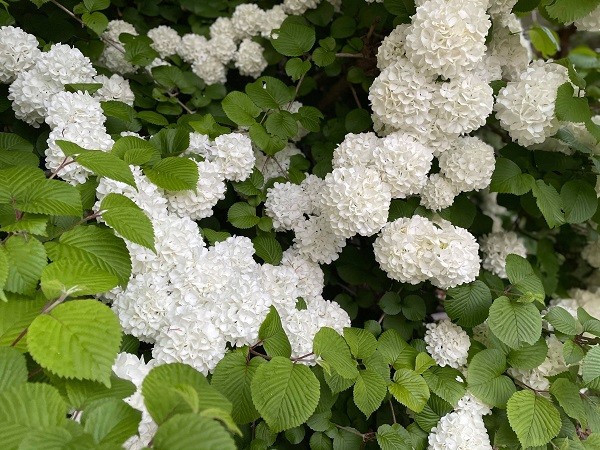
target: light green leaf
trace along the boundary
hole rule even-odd
[[[111,368],[118,352],[121,339],[121,329],[117,316],[109,307],[95,300],[75,300],[59,305],[48,313],[37,316],[28,328],[27,348],[33,359],[46,369],[62,377],[95,380],[108,384],[110,380]]]
[[[251,99],[255,105],[265,110],[274,109],[278,109],[286,106],[293,100],[294,94],[294,89],[287,86],[283,82],[276,78],[266,76],[258,78],[255,82],[247,84],[245,88],[246,93]],[[309,66],[310,69],[310,62],[308,62]]]
[[[14,207],[19,210],[25,212],[40,214],[74,216],[80,216],[82,212],[81,198],[77,188],[61,181],[53,180],[45,180],[44,182],[36,183],[29,186],[23,196],[15,202]]]
[[[74,443],[73,435],[65,428],[57,427],[54,426],[41,429],[34,430],[28,433],[19,445],[18,450],[62,450],[67,449],[71,450],[73,448],[70,444]],[[93,440],[89,443],[93,445]],[[81,448],[91,448],[87,446]]]
[[[363,413],[368,418],[378,409],[387,393],[387,382],[383,379],[379,373],[371,369],[360,370],[353,389],[353,398],[356,405]]]
[[[598,200],[594,186],[582,180],[571,180],[564,184],[561,189],[560,195],[564,206],[565,220],[569,223],[581,223],[590,219],[596,212],[598,205]]]
[[[259,418],[259,414],[253,404],[251,396],[251,383],[256,371],[260,365],[266,363],[266,360],[262,358],[253,358],[248,361],[246,356],[246,352],[240,351],[234,351],[226,354],[224,358],[219,362],[214,370],[211,382],[212,386],[222,393],[226,397],[233,403],[232,416],[235,422],[239,424],[244,424],[249,423]]]
[[[221,105],[225,113],[229,119],[238,125],[243,126],[250,126],[256,123],[255,119],[260,114],[261,110],[251,99],[247,94],[237,91],[232,91],[223,99]]]
[[[282,326],[280,317],[274,306],[271,306],[269,312],[260,327],[259,332],[259,338],[268,355],[273,356],[280,356],[288,358],[291,356],[291,346],[288,338]]]
[[[527,370],[538,367],[546,358],[548,350],[548,346],[544,337],[542,337],[532,345],[525,345],[517,349],[510,350],[506,356],[508,364],[512,367]]]
[[[180,127],[176,128],[164,128],[150,138],[149,141],[163,156],[174,157],[179,155],[189,148],[189,131],[187,128]],[[155,69],[167,68],[165,66],[161,66]]]
[[[260,218],[256,214],[256,209],[245,202],[237,202],[232,205],[228,211],[227,219],[231,224],[237,228],[244,229],[250,228],[258,224]]]
[[[251,385],[252,399],[256,408],[272,431],[277,432],[292,428],[303,423],[312,415],[316,408],[320,397],[319,381],[307,366],[292,363],[289,359],[275,356],[266,364],[261,365],[257,370]]]
[[[490,188],[490,192],[506,193],[518,195],[523,195],[531,190],[534,184],[534,178],[529,174],[523,174],[518,165],[509,159],[505,158],[497,158],[495,168],[491,181]]]
[[[539,339],[542,329],[542,318],[537,308],[531,303],[522,303],[514,302],[503,296],[495,300],[491,307],[488,322],[491,331],[506,345],[514,349],[518,348],[524,344],[533,344]]]
[[[348,346],[344,340],[334,329],[327,327],[323,327],[315,335],[313,341],[313,352],[328,364],[325,367],[326,372],[328,366],[344,378],[355,379],[358,375],[358,371],[356,367],[356,363],[351,354]]]
[[[448,295],[444,303],[444,307],[449,317],[459,325],[464,327],[471,328],[479,324],[484,322],[488,315],[489,309],[492,304],[492,297],[491,292],[487,285],[481,281],[477,280],[471,283],[448,289],[447,294]]]
[[[503,408],[506,403],[516,389],[514,384],[510,378],[503,374],[506,369],[506,360],[504,355],[500,350],[494,349],[486,349],[476,354],[472,359],[468,367],[467,380],[469,391],[483,402],[489,405]]]
[[[27,237],[20,235],[12,235],[4,242],[4,252],[8,265],[8,275],[4,289],[7,291],[22,294],[30,294],[35,290],[43,270],[47,263],[46,252],[42,243],[33,237]]]
[[[418,351],[404,341],[400,335],[396,330],[391,329],[386,331],[379,337],[377,349],[387,364],[391,365],[396,369],[400,369],[405,368],[412,369],[417,355]]]
[[[536,50],[540,52],[544,58],[548,58],[556,54],[560,46],[557,34],[552,30],[543,26],[535,26],[530,28],[528,32],[530,40]]]
[[[565,217],[563,211],[563,204],[560,196],[554,187],[538,179],[532,187],[533,194],[536,199],[536,203],[543,215],[550,228],[553,228],[561,225],[565,223]]]
[[[459,371],[448,366],[442,367],[435,366],[426,371],[422,374],[429,388],[432,392],[452,405],[456,405],[459,399],[463,397],[466,392],[465,383],[457,380],[464,378]]]
[[[543,285],[539,277],[535,274],[531,265],[525,258],[515,254],[509,254],[506,258],[506,271],[510,282],[515,287],[524,295],[526,299],[536,300],[543,303],[545,297],[545,293]]]
[[[113,443],[121,445],[130,437],[137,433],[139,423],[142,416],[141,412],[133,408],[122,400],[111,398],[104,401],[93,409],[84,411],[81,420],[85,431],[91,434],[96,442],[100,444],[107,443]]]
[[[265,263],[277,265],[281,262],[283,251],[281,245],[277,240],[274,233],[269,233],[267,234],[261,234],[252,239],[252,242],[257,256],[263,259]]]
[[[561,333],[573,336],[582,332],[583,328],[570,313],[563,308],[557,306],[549,307],[548,313],[544,317],[555,329]]]
[[[396,423],[392,425],[385,424],[380,426],[377,431],[377,442],[382,450],[412,450],[414,447],[411,439],[410,438],[410,433],[400,425]]]
[[[373,334],[368,331],[361,328],[354,328],[346,327],[343,331],[343,335],[348,345],[353,356],[358,359],[364,359],[369,357],[377,350],[377,341],[373,335]]]
[[[565,412],[565,413],[579,422],[586,427],[587,421],[585,411],[578,386],[565,378],[558,378],[550,385],[550,392]]]
[[[155,184],[159,187],[169,191],[179,191],[183,190],[196,189],[199,177],[198,167],[195,162],[187,158],[179,157],[168,157],[163,159],[152,167],[144,169],[144,174],[149,178],[151,182]]]
[[[127,197],[119,194],[110,193],[102,200],[100,208],[102,212],[102,217],[109,226],[126,239],[150,249],[154,251],[154,232],[152,223],[140,207]]]
[[[405,369],[398,369],[394,375],[393,382],[389,387],[390,392],[398,401],[417,413],[422,411],[430,396],[430,392],[427,384],[422,376],[411,370]]]
[[[574,3],[568,0],[555,0],[552,2],[547,3],[545,7],[550,17],[557,19],[557,20],[566,24],[582,17],[590,13],[600,4],[600,0],[580,0]]]
[[[114,155],[100,150],[85,150],[74,156],[73,157],[77,162],[95,174],[101,176],[125,183],[136,188],[135,180],[128,164]],[[56,142],[60,144],[61,140]]]
[[[84,261],[74,261],[66,259],[61,259],[46,266],[43,271],[41,277],[41,288],[48,299],[55,299],[67,292],[72,296],[79,296],[98,294],[106,292],[117,286],[119,282],[118,278],[113,274],[107,271],[100,269],[96,266]]]
[[[0,231],[13,233],[20,232],[25,232],[34,235],[47,237],[47,227],[49,218],[46,216],[24,213],[19,219],[10,224],[6,224],[0,228]]]
[[[582,374],[583,381],[588,384],[599,385],[600,379],[600,346],[592,346],[589,350],[583,359],[581,364]]]
[[[201,449],[212,450],[234,450],[237,448],[232,437],[217,421],[194,414],[186,413],[188,414],[179,414],[171,418],[160,427],[154,436],[152,448],[156,450],[197,450],[201,442]]]
[[[108,25],[108,18],[103,14],[99,12],[94,12],[90,13],[86,13],[82,14],[81,19],[84,24],[98,35],[100,36],[106,29]]]
[[[5,346],[11,345],[24,329],[28,327],[35,317],[37,317],[47,301],[41,293],[35,299],[24,297],[14,294],[7,294],[8,302],[0,302],[0,345]],[[26,352],[27,333],[14,347],[21,351]]]
[[[271,42],[276,51],[285,56],[300,56],[309,51],[315,43],[316,37],[315,31],[312,27],[297,20],[288,18],[282,24],[279,29],[273,31]]]
[[[546,444],[559,433],[561,426],[560,414],[554,405],[547,399],[528,390],[524,390],[516,392],[512,395],[507,404],[507,414],[510,425],[517,435],[519,440],[523,447],[541,446]]]
[[[11,347],[0,347],[0,392],[5,391],[13,387],[27,382],[28,374],[25,357],[17,350]]]
[[[87,380],[67,380],[65,384],[65,391],[71,406],[82,411],[95,402],[106,399],[123,399],[134,394],[136,390],[136,386],[130,381],[118,378],[115,374],[111,374],[110,379],[110,388],[99,382]]]

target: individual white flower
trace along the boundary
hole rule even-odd
[[[581,255],[586,262],[591,266],[595,268],[600,268],[600,240],[596,240],[588,243],[584,248]]]
[[[506,267],[506,257],[510,254],[515,254],[525,258],[527,255],[527,251],[523,241],[515,232],[506,232],[502,231],[488,234],[482,237],[480,241],[480,247],[484,256],[482,264],[482,267],[503,278],[507,278]]]
[[[301,186],[310,202],[309,209],[306,214],[321,215],[322,210],[321,208],[320,195],[323,190],[325,185],[325,181],[313,174],[308,174],[305,179],[301,182]]]
[[[236,6],[231,18],[232,27],[236,30],[237,35],[240,40],[253,37],[259,34],[265,20],[265,12],[260,7],[253,3],[244,3]]]
[[[263,287],[270,297],[272,301],[272,305],[276,308],[281,317],[286,317],[296,311],[296,305],[299,297],[302,297],[298,288],[299,280],[298,275],[292,267],[285,265],[274,266],[269,264],[264,264],[260,267],[263,283]]]
[[[399,24],[393,29],[389,35],[384,38],[379,47],[377,53],[377,67],[382,70],[405,56],[405,49],[404,47],[407,35],[410,30],[410,26],[407,24]]]
[[[420,193],[421,197],[421,205],[433,211],[438,211],[446,208],[452,205],[455,198],[459,191],[450,181],[442,175],[438,174],[431,174],[429,177],[427,182]]]
[[[291,230],[304,221],[304,215],[310,210],[311,202],[301,186],[289,182],[285,183],[276,182],[273,186],[267,190],[267,197],[265,203],[265,214],[273,220],[273,226],[276,231]]]
[[[78,123],[83,123],[86,125],[96,125],[101,127],[106,119],[104,115],[99,101],[91,96],[87,93],[78,92],[74,93],[68,92],[61,92],[52,96],[46,103],[46,122],[51,128],[64,127],[69,124]]]
[[[290,143],[282,150],[278,152],[273,156],[269,157],[257,148],[254,149],[254,153],[256,160],[255,166],[263,175],[266,181],[274,178],[287,176],[287,172],[290,166],[291,157],[295,155],[301,155],[302,153],[296,146]]]
[[[104,75],[98,75],[94,78],[94,82],[102,84],[102,87],[95,92],[93,96],[100,101],[119,101],[128,104],[129,106],[133,106],[135,96],[129,85],[129,81],[117,74],[113,74],[110,78]]]
[[[202,54],[199,59],[194,60],[192,64],[192,71],[208,85],[215,84],[222,84],[226,82],[227,69],[217,58],[209,54]]]
[[[227,36],[231,38],[237,42],[240,40],[237,31],[234,27],[230,18],[226,17],[219,17],[210,25],[209,32],[211,38],[221,35]]]
[[[325,184],[322,196],[323,213],[329,220],[334,233],[343,237],[350,237],[357,233],[364,236],[369,236],[378,232],[386,222],[391,200],[390,186],[382,181],[378,172],[374,169],[362,167],[336,168],[325,177]]]
[[[337,259],[341,251],[346,244],[346,238],[335,234],[331,227],[330,222],[324,216],[310,216],[309,218],[301,221],[294,227],[295,234],[294,243],[294,247],[298,252],[301,255],[316,263],[324,264],[328,264]]]
[[[576,26],[579,31],[583,31],[596,32],[600,31],[600,6],[598,6],[588,14],[574,21],[574,25]]]
[[[343,141],[334,148],[332,164],[333,168],[347,167],[346,168],[358,166],[368,167],[373,164],[373,155],[374,151],[380,143],[380,140],[375,133],[371,132],[356,134],[350,133],[345,136]]]
[[[177,31],[170,27],[165,25],[161,25],[152,29],[147,32],[147,35],[152,41],[151,47],[158,52],[161,58],[164,58],[176,54],[180,43],[181,39]]]
[[[485,143],[478,138],[467,136],[454,140],[449,150],[442,153],[439,157],[440,170],[444,175],[458,190],[464,192],[483,189],[489,186],[495,166],[495,159],[493,147]]]
[[[262,74],[263,70],[267,67],[268,63],[263,55],[264,48],[260,44],[249,39],[244,39],[241,43],[237,51],[234,56],[234,62],[235,66],[239,71],[241,75],[257,78]]]
[[[30,69],[41,55],[36,37],[23,31],[20,27],[4,26],[0,28],[0,83],[9,83],[15,80],[18,74]]]
[[[282,6],[285,12],[290,15],[301,15],[305,13],[308,9],[312,9],[317,7],[321,0],[284,0]]]
[[[168,210],[182,217],[188,217],[193,220],[198,220],[212,216],[212,209],[218,201],[225,198],[226,187],[219,166],[212,162],[208,161],[196,162],[199,174],[198,182],[195,190],[188,190],[173,192],[166,192],[165,194],[168,201]]]
[[[206,44],[209,53],[220,61],[224,65],[228,64],[234,57],[237,50],[237,45],[235,41],[229,36],[225,35],[219,35],[210,39]]]
[[[494,101],[493,90],[486,81],[473,74],[466,74],[454,78],[448,82],[442,84],[433,99],[433,105],[437,108],[436,115],[436,124],[443,132],[455,134],[465,134],[477,129],[486,123],[486,119],[492,112]]]
[[[265,11],[261,25],[260,30],[261,36],[265,38],[270,38],[273,30],[280,28],[280,27],[284,20],[288,17],[281,5],[274,5],[271,9]]]
[[[430,323],[426,325],[427,330],[424,337],[427,351],[440,367],[449,366],[457,369],[465,366],[467,362],[468,353],[471,343],[468,335],[461,327],[448,320],[443,320],[436,323]]]
[[[214,142],[214,152],[208,158],[215,162],[220,168],[221,173],[225,179],[233,181],[244,181],[252,173],[254,166],[256,160],[254,154],[251,141],[246,135],[239,133],[229,133],[217,137]]]
[[[177,53],[184,61],[190,64],[198,60],[201,60],[203,56],[210,52],[210,48],[206,37],[192,33],[190,33],[183,36],[178,44]]]
[[[392,198],[402,198],[419,193],[427,182],[427,175],[430,170],[433,157],[433,151],[407,134],[399,132],[389,135],[380,141],[379,145],[373,151],[374,166],[379,172],[383,181],[390,185]]]
[[[101,55],[98,60],[100,64],[112,71],[121,74],[134,72],[138,68],[126,60],[124,54],[124,47],[118,37],[123,33],[134,35],[138,34],[133,25],[121,20],[113,20],[108,23],[106,30],[101,35],[102,39],[109,42],[105,46]]]
[[[428,437],[428,450],[493,450],[483,419],[481,415],[471,413],[465,410],[457,410],[444,415],[439,421],[436,426],[432,428]]]
[[[494,25],[491,34],[491,39],[488,45],[490,55],[496,58],[500,63],[503,76],[507,79],[512,81],[517,80],[520,73],[527,68],[532,58],[532,53],[531,46],[524,34],[521,23],[517,17],[513,14],[503,15],[501,20],[494,20]]]
[[[542,142],[549,136],[554,135],[560,126],[555,114],[555,105],[558,87],[569,80],[567,68],[556,64],[540,61],[535,61],[520,76],[519,81],[509,82],[507,86],[500,91],[495,107],[496,115],[501,125],[510,135],[512,139],[525,146]]]
[[[485,6],[476,2],[464,2],[460,0],[428,0],[419,7],[412,19],[411,29],[406,37],[405,47],[406,55],[415,65],[423,70],[430,70],[448,79],[466,70],[471,69],[481,62],[486,51],[485,40],[491,25]]]

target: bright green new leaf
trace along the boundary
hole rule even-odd
[[[472,359],[468,368],[467,378],[468,388],[470,392],[485,403],[494,406],[503,408],[508,400],[516,389],[514,383],[510,378],[503,374],[506,369],[506,360],[504,355],[500,350],[494,349],[486,349],[476,354]]]
[[[96,442],[100,444],[107,443],[113,443],[121,445],[130,437],[137,433],[139,423],[142,416],[141,412],[135,409],[123,401],[115,398],[111,398],[103,401],[102,403],[90,410],[86,410],[82,416],[81,421],[85,431],[91,434]]]
[[[521,256],[514,254],[509,254],[506,258],[506,270],[508,278],[512,285],[520,291],[525,297],[520,299],[522,301],[526,299],[533,301],[536,300],[543,303],[545,297],[545,293],[543,285],[539,277],[535,274],[531,265],[526,259]]]
[[[544,58],[548,58],[556,54],[560,47],[560,43],[556,32],[544,26],[535,26],[530,28],[528,33],[531,42],[537,51],[538,50]]]
[[[66,394],[71,406],[82,411],[95,402],[107,399],[116,399],[121,400],[134,394],[136,390],[136,386],[130,381],[118,378],[115,374],[111,374],[110,379],[110,388],[99,382],[87,380],[78,380],[74,379],[66,381],[65,386]]]
[[[260,327],[259,332],[259,338],[268,355],[273,356],[279,356],[289,358],[291,355],[291,346],[288,338],[283,329],[280,316],[274,306],[271,306],[269,312]]]
[[[488,322],[490,329],[496,337],[509,347],[516,349],[525,344],[534,344],[540,337],[542,329],[542,318],[537,308],[531,303],[521,303],[513,301],[504,296],[495,300],[490,308],[490,312]]]
[[[406,369],[400,369],[395,372],[393,381],[388,387],[390,392],[395,398],[398,401],[417,413],[421,412],[425,406],[430,395],[429,388],[423,377],[412,370]]]
[[[405,368],[410,369],[414,369],[414,364],[418,351],[404,341],[398,332],[394,328],[386,331],[379,337],[377,349],[382,356],[387,364],[391,365],[396,369],[400,369]]]
[[[487,319],[489,309],[492,304],[492,297],[491,292],[487,285],[481,281],[477,280],[474,282],[448,289],[447,296],[444,306],[448,316],[460,326],[471,328],[483,322]]]
[[[265,263],[277,265],[281,262],[283,251],[281,245],[277,240],[274,233],[268,233],[266,234],[261,234],[252,239],[252,241],[256,255],[263,259]]]
[[[590,219],[596,212],[598,205],[598,200],[594,186],[582,180],[571,180],[564,184],[561,189],[560,194],[564,207],[565,219],[568,223],[581,223]]]
[[[343,335],[348,345],[353,356],[358,359],[364,359],[369,357],[377,350],[377,341],[373,335],[373,334],[366,330],[359,328],[354,328],[346,327],[343,331]]]
[[[20,211],[39,214],[73,216],[80,216],[82,212],[81,198],[77,188],[67,183],[56,180],[45,180],[44,182],[36,183],[27,187],[27,191],[15,202],[14,207]]]
[[[76,438],[64,427],[51,426],[30,431],[20,443],[18,449],[21,450],[56,450],[73,449],[73,446],[77,444],[86,449],[91,449],[94,443],[92,437],[87,434],[80,435]],[[89,442],[83,442],[81,439],[89,438]]]
[[[256,214],[256,209],[247,203],[245,202],[237,202],[230,207],[227,215],[227,219],[231,224],[237,228],[244,229],[250,228],[258,224],[260,218]]]
[[[58,305],[51,312],[37,316],[28,328],[27,348],[33,359],[46,369],[62,377],[69,378],[96,380],[107,385],[110,381],[111,368],[119,349],[121,338],[121,329],[117,316],[109,307],[96,300],[76,300]]]
[[[287,358],[275,356],[266,364],[261,365],[256,372],[251,385],[252,398],[254,405],[272,431],[277,432],[292,428],[302,424],[312,415],[316,408],[320,397],[319,381],[307,366],[293,363]]]
[[[377,442],[382,450],[411,450],[414,448],[410,433],[400,425],[396,423],[392,425],[384,424],[377,429]]]
[[[291,17],[283,22],[279,29],[273,31],[271,42],[276,51],[286,56],[300,56],[309,51],[313,46],[316,40],[316,36],[314,28]]]
[[[14,294],[7,293],[8,302],[0,302],[0,345],[5,346],[11,345],[24,329],[28,327],[33,320],[40,312],[47,301],[41,293],[34,298],[29,298]],[[13,346],[24,353],[26,350],[27,334]]]
[[[387,383],[380,374],[370,369],[359,370],[358,376],[354,385],[353,394],[353,398],[356,405],[367,418],[371,416],[379,407],[387,394]]]
[[[196,450],[200,448],[208,450],[234,450],[237,448],[232,437],[217,421],[195,414],[188,413],[186,414],[179,414],[171,418],[160,427],[154,436],[152,448],[158,450]]]
[[[559,412],[553,404],[547,399],[529,390],[524,390],[514,393],[508,401],[507,406],[507,414],[510,425],[517,435],[520,442],[524,448],[529,447],[546,445],[550,440],[558,435],[561,427],[561,421]]]
[[[313,341],[313,352],[324,361],[328,364],[323,368],[327,372],[328,367],[344,378],[353,379],[357,377],[358,373],[356,362],[352,357],[350,350],[344,339],[334,329],[327,327],[323,327],[315,335]]]
[[[255,124],[256,122],[255,118],[260,114],[261,110],[251,99],[247,94],[237,91],[232,91],[223,99],[221,105],[225,113],[229,119],[238,125],[243,126],[249,126]]]
[[[5,391],[13,387],[27,382],[28,374],[25,357],[17,350],[11,347],[0,347],[0,392]]]
[[[126,239],[150,249],[154,251],[154,232],[152,223],[140,207],[128,198],[120,194],[109,193],[103,199],[100,206],[102,217],[109,226]]]
[[[8,276],[4,288],[7,291],[22,294],[31,294],[35,290],[43,270],[47,263],[46,252],[42,243],[33,237],[28,237],[21,235],[12,235],[4,243],[4,252],[8,265]]]
[[[529,174],[523,174],[519,166],[509,159],[505,158],[497,158],[495,167],[490,186],[490,192],[506,193],[518,195],[523,195],[531,190],[534,183],[534,178]]]
[[[56,299],[68,291],[72,297],[104,293],[119,285],[119,279],[113,274],[85,261],[75,261],[64,259],[58,261],[51,263],[44,268],[41,275],[41,289],[49,300]]]
[[[154,184],[163,189],[170,191],[194,190],[196,189],[199,177],[198,167],[195,162],[190,159],[182,157],[166,157],[150,168],[145,168],[144,173],[150,180]]]

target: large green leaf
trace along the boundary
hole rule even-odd
[[[96,266],[84,261],[76,261],[65,259],[61,259],[46,266],[43,271],[41,277],[41,288],[48,299],[54,299],[61,296],[64,293],[69,292],[71,296],[80,296],[104,293],[117,286],[119,282],[117,276],[107,271],[100,269]]]
[[[256,214],[256,209],[247,203],[245,202],[236,202],[228,209],[227,219],[231,224],[237,228],[244,229],[251,228],[259,223],[260,219]]]
[[[126,239],[130,241],[150,249],[154,251],[154,232],[152,223],[140,207],[127,197],[119,194],[110,193],[102,200],[100,208],[102,212],[102,217],[106,223],[118,233]]]
[[[288,338],[282,326],[280,317],[275,307],[271,306],[269,312],[260,327],[259,332],[259,338],[268,355],[273,356],[280,356],[289,358],[291,354],[291,346]]]
[[[517,195],[523,195],[531,190],[534,183],[534,180],[532,176],[528,174],[523,174],[518,165],[509,159],[505,158],[497,158],[495,168],[489,189],[493,192],[514,194]]]
[[[11,347],[0,347],[0,392],[4,391],[10,388],[27,382],[28,372],[27,370],[25,357],[17,350]]]
[[[542,329],[542,318],[537,308],[531,303],[520,303],[513,301],[503,296],[495,300],[491,307],[488,322],[490,329],[498,339],[508,346],[514,349],[518,348],[524,344],[534,344],[540,337]]]
[[[264,260],[265,263],[274,265],[278,265],[281,261],[283,253],[281,245],[276,238],[274,233],[259,234],[254,238],[252,240],[256,255]]]
[[[449,403],[455,405],[458,403],[459,399],[463,397],[466,391],[464,382],[459,381],[463,378],[459,371],[448,366],[442,367],[434,366],[422,374],[430,390],[435,394]]]
[[[258,358],[247,359],[245,352],[241,351],[234,351],[227,354],[215,367],[211,381],[211,385],[219,391],[233,403],[232,417],[236,423],[241,424],[249,423],[257,419],[260,416],[252,402],[251,391],[251,383],[256,371],[260,365],[266,363],[266,359]]]
[[[316,408],[320,397],[320,385],[318,380],[308,367],[300,364],[295,364],[286,358],[275,356],[266,364],[261,365],[256,372],[251,385],[252,399],[256,408],[272,431],[279,432],[302,424],[312,415]]]
[[[598,200],[594,186],[582,180],[571,180],[564,184],[561,189],[560,194],[564,206],[565,220],[569,223],[581,223],[590,219],[596,212],[598,205]]]
[[[444,303],[444,307],[449,317],[459,325],[465,327],[471,328],[483,322],[487,319],[489,309],[492,303],[492,297],[490,289],[481,281],[477,280],[471,283],[452,288],[447,291],[447,297]]]
[[[315,335],[313,341],[313,352],[328,364],[325,365],[325,370],[328,371],[328,366],[344,378],[355,379],[358,375],[358,370],[356,366],[356,362],[352,357],[350,350],[344,339],[333,329],[328,327],[322,327]]]
[[[36,383],[24,383],[0,393],[0,439],[3,448],[8,450],[16,449],[21,441],[30,433],[35,430],[41,430],[51,427],[66,424],[67,407],[57,390],[48,384]]]
[[[576,3],[569,0],[555,0],[551,2],[547,2],[546,9],[550,17],[557,19],[557,20],[566,24],[582,17],[590,13],[600,5],[600,0],[578,0]]]
[[[353,398],[356,405],[367,418],[379,408],[387,393],[387,383],[379,373],[371,369],[360,370],[353,389]]]
[[[425,406],[430,395],[429,388],[423,377],[412,370],[406,369],[398,369],[394,375],[393,382],[389,387],[389,391],[398,401],[417,413],[421,412]]]
[[[555,329],[561,333],[573,336],[582,332],[583,328],[569,312],[563,308],[556,306],[552,306],[544,317]]]
[[[400,369],[405,368],[412,369],[418,352],[417,350],[404,341],[398,332],[394,328],[386,331],[379,337],[377,349],[382,356],[387,364],[391,365],[396,369]]]
[[[57,242],[46,243],[45,246],[50,259],[55,261],[66,258],[74,263],[82,262],[114,275],[118,278],[120,284],[126,284],[131,274],[131,260],[124,241],[109,230],[99,226],[91,225],[89,226],[78,226],[73,229],[62,234]]]
[[[136,390],[136,386],[130,381],[118,378],[115,374],[111,374],[110,381],[110,388],[99,382],[87,380],[66,380],[65,387],[66,394],[71,406],[77,409],[82,410],[86,408],[94,402],[110,398],[119,399],[123,399],[134,394]]]
[[[159,187],[171,191],[176,191],[196,189],[199,176],[198,167],[195,162],[190,159],[181,157],[166,157],[150,168],[145,168],[144,173],[150,180]]]
[[[143,379],[142,390],[145,404],[152,418],[159,424],[163,423],[175,414],[192,412],[196,413],[209,409],[220,409],[226,414],[232,413],[232,403],[216,389],[210,385],[202,374],[187,364],[174,363],[157,366]]]
[[[158,450],[196,450],[200,448],[204,450],[234,450],[237,448],[232,437],[219,423],[214,420],[194,414],[189,413],[187,414],[179,414],[171,418],[159,428],[154,437],[152,448]]]
[[[414,448],[410,433],[400,425],[396,423],[392,425],[383,424],[377,430],[377,442],[382,450],[411,450]]]
[[[259,107],[265,110],[274,109],[278,109],[285,106],[293,100],[294,93],[294,89],[287,86],[281,80],[271,77],[265,76],[258,78],[254,83],[248,83],[245,87],[246,92],[253,102]]]
[[[181,127],[177,128],[164,128],[150,138],[149,142],[165,156],[177,156],[184,152],[189,146],[189,132],[186,128]]]
[[[29,298],[14,294],[7,294],[8,302],[0,302],[0,345],[3,346],[11,345],[15,340],[29,325],[40,312],[47,301],[44,296],[40,293],[34,298]],[[26,351],[27,333],[14,346],[21,351]]]
[[[21,235],[12,235],[4,242],[4,251],[8,264],[8,276],[4,288],[7,291],[23,294],[31,294],[35,290],[43,270],[47,263],[46,252],[42,243],[33,237],[28,237]]]
[[[111,153],[126,162],[127,164],[140,165],[148,163],[157,163],[160,159],[160,151],[151,143],[143,139],[133,136],[124,136],[117,140],[112,148]]]
[[[587,353],[583,359],[581,365],[582,373],[582,377],[584,382],[590,384],[596,388],[600,387],[600,346],[593,346]]]
[[[96,380],[108,385],[110,381],[111,368],[118,352],[121,339],[121,330],[117,316],[109,307],[95,300],[75,300],[57,306],[47,314],[43,314],[35,318],[28,330],[27,348],[33,358],[44,368],[62,377],[69,378]]]
[[[503,407],[516,389],[514,384],[510,378],[503,374],[506,369],[506,360],[504,355],[500,350],[494,349],[486,349],[476,354],[472,359],[468,367],[467,380],[469,391],[478,398],[489,405]]]
[[[565,216],[563,210],[563,203],[561,197],[553,186],[548,184],[541,180],[537,180],[532,187],[532,191],[538,207],[542,213],[549,227],[552,228],[559,226],[565,223]]]
[[[370,357],[377,349],[377,341],[372,333],[362,328],[354,328],[346,327],[343,331],[344,338],[349,347],[352,354],[355,358],[362,359]]]
[[[509,254],[506,258],[506,270],[510,283],[519,290],[525,297],[520,300],[525,301],[531,301],[536,300],[543,303],[545,296],[544,288],[542,282],[536,274],[535,274],[531,265],[525,258],[515,254]]]
[[[237,91],[232,91],[225,97],[221,103],[222,108],[229,119],[238,125],[243,126],[250,126],[256,123],[255,119],[260,114],[261,110],[251,99],[247,94]]]
[[[316,37],[314,28],[290,17],[284,21],[278,30],[275,30],[273,34],[274,37],[271,42],[276,51],[286,56],[300,56],[307,52],[311,49],[315,42]]]
[[[103,401],[97,406],[93,408],[89,411],[85,411],[81,419],[85,431],[91,434],[96,442],[100,444],[107,443],[123,444],[127,439],[137,433],[139,423],[142,415],[141,412],[133,408],[122,400],[111,398]]]
[[[560,406],[562,407],[566,414],[578,421],[584,426],[587,424],[587,420],[583,403],[578,386],[565,378],[558,378],[550,385],[550,392],[557,401]]]
[[[506,356],[508,363],[511,367],[528,370],[538,367],[546,358],[548,350],[548,346],[544,337],[542,336],[532,345],[525,345],[517,349],[510,350]]]
[[[524,390],[516,392],[512,395],[507,404],[507,414],[510,425],[517,435],[519,440],[524,448],[529,447],[546,445],[553,438],[559,433],[561,426],[561,421],[559,412],[553,404],[547,399],[528,390]]]

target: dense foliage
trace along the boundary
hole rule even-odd
[[[593,48],[600,30],[600,0],[265,0],[246,4],[241,0],[0,0],[0,441],[5,449],[257,449],[298,447],[316,449],[600,449],[600,242],[597,228],[600,166],[600,57]]]

